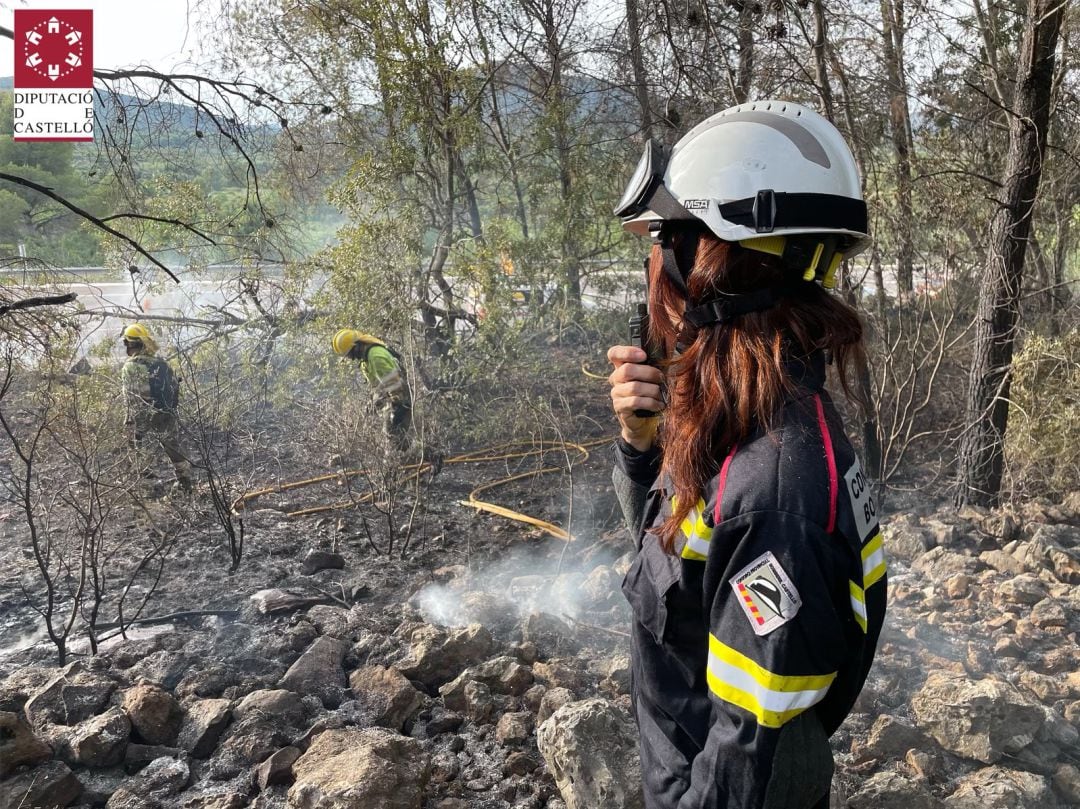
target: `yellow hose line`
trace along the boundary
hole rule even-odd
[[[285,513],[286,517],[292,518],[348,509],[370,500],[371,496],[366,496],[354,501],[349,501],[335,504],[313,507]]]
[[[244,493],[233,502],[233,511],[242,509],[246,502],[264,495],[278,493],[319,483],[352,478],[367,473],[367,469],[353,469],[318,476],[302,480],[289,482]],[[536,446],[530,442],[514,442],[460,455],[444,460],[444,464],[476,463],[527,457],[553,450],[542,448],[520,453],[510,453],[492,456],[484,455],[485,453],[513,446]],[[417,463],[403,467],[403,471],[417,468]]]
[[[535,477],[546,473],[562,471],[564,467],[558,467],[551,466],[533,470],[527,471],[493,481],[479,486],[470,492],[468,500],[473,501],[478,493],[494,488],[513,481],[531,477]]]
[[[562,471],[563,467],[544,467],[540,469],[516,474],[477,487],[470,492],[468,501],[459,501],[460,504],[538,527],[550,535],[568,542],[573,540],[569,532],[549,522],[489,502],[477,500],[476,496],[481,492],[521,479],[538,476],[546,473]],[[583,463],[590,457],[586,446],[602,442],[606,443],[609,439],[596,440],[585,445],[568,442],[561,442],[561,449],[573,448],[582,454],[578,461]]]
[[[460,505],[471,507],[480,511],[484,511],[538,527],[550,535],[565,541],[572,541],[569,532],[551,523],[489,502],[477,500],[476,495],[480,492],[520,479],[539,476],[546,473],[562,471],[563,467],[545,467],[538,470],[533,470],[503,478],[480,486],[471,491],[468,500],[458,501]]]
[[[484,455],[485,453],[516,446],[535,446],[534,442],[512,442],[444,459],[443,464],[479,463],[528,457],[553,451],[560,448],[569,447],[582,451],[587,447],[609,442],[608,437],[580,444],[568,442],[555,442],[549,447],[542,447],[519,453],[508,453],[494,456]],[[352,478],[367,473],[367,469],[352,469],[285,483],[244,493],[233,502],[232,509],[237,512],[244,507],[247,501],[264,495],[278,493],[319,483]],[[401,469],[405,471],[417,468],[419,464],[410,464]],[[582,462],[589,456],[586,452]]]
[[[551,447],[543,446],[537,447],[535,442],[520,441],[463,454],[443,461],[447,464],[454,463],[481,463],[507,459],[522,458],[545,453],[566,446],[576,447],[579,445],[562,442],[554,442]],[[510,448],[517,446],[526,446],[534,448],[524,452],[506,453],[499,455],[487,455],[487,453]]]
[[[557,450],[576,450],[580,455],[573,463],[583,463],[591,456],[587,448],[609,443],[611,438],[601,438],[582,443],[555,441],[549,445],[537,447],[535,442],[510,442],[444,459],[444,464],[483,463],[540,455]],[[566,467],[549,466],[516,474],[483,484],[470,492],[468,500],[461,500],[459,504],[534,526],[555,537],[567,541],[574,541],[569,532],[549,522],[491,503],[475,499],[477,494],[514,481],[559,471]],[[355,469],[300,480],[248,492],[237,498],[232,507],[234,511],[242,510],[248,501],[263,495],[286,491],[322,482],[347,479],[366,473],[366,469]],[[374,500],[375,492],[369,492],[352,500],[333,504],[316,506],[285,513],[288,518],[308,516],[351,508]],[[401,472],[413,472],[400,479],[399,483],[419,478],[423,473],[432,470],[432,464],[426,461],[403,466]],[[528,451],[495,455],[486,454],[523,446],[534,447]]]
[[[572,541],[568,532],[551,523],[526,515],[505,508],[488,502],[469,500],[458,501],[460,505],[471,507],[479,511],[484,511],[532,525],[559,539],[566,541]]]
[[[286,517],[298,517],[350,508],[373,500],[376,492],[368,492],[357,499],[330,505],[317,506],[285,513]],[[429,464],[414,464],[404,467],[403,472],[412,469],[417,469],[414,473],[399,479],[398,483],[404,483],[418,478],[433,467]]]
[[[469,462],[480,457],[485,457],[485,453],[495,452],[509,449],[513,447],[527,446],[532,447],[535,443],[527,441],[515,441],[501,444],[460,454],[446,461],[448,463],[452,462],[457,463]]]
[[[550,466],[511,475],[479,486],[470,492],[469,500],[474,501],[477,494],[516,480],[537,476],[547,473],[561,471],[564,467]],[[578,450],[582,455],[576,462],[584,463],[590,455],[584,446],[567,442],[562,446]]]
[[[268,494],[277,493],[322,482],[352,477],[362,473],[367,470],[350,470],[345,472],[333,473],[299,481],[291,482],[272,487],[246,492],[235,500],[232,506],[234,511],[242,509],[246,501]]]
[[[509,453],[498,455],[485,456],[475,455],[467,457],[459,456],[445,460],[444,464],[483,463],[504,460],[528,457],[550,451],[545,449],[519,453]]]
[[[353,469],[319,476],[298,481],[284,483],[277,486],[260,489],[245,493],[236,499],[232,505],[232,511],[242,510],[248,500],[268,494],[278,493],[296,488],[300,488],[322,482],[337,480],[344,480],[367,473],[367,469]],[[415,463],[402,467],[402,472],[417,468],[420,464]]]
[[[614,439],[610,436],[605,436],[607,437],[593,439],[576,446],[578,446],[586,448],[612,444]]]
[[[589,370],[585,361],[583,361],[581,365],[581,370],[586,377],[593,379],[602,380],[606,381],[608,378],[607,376],[601,375],[594,373]]]

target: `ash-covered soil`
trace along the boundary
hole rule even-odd
[[[448,464],[418,487],[419,507],[406,497],[392,517],[397,543],[389,554],[387,523],[377,504],[293,519],[286,513],[343,498],[341,481],[259,497],[244,509],[245,555],[231,574],[227,541],[207,509],[182,532],[140,617],[185,615],[105,640],[94,657],[74,633],[69,664],[61,668],[23,593],[41,598],[15,505],[0,509],[0,806],[146,807],[303,807],[459,809],[641,807],[636,736],[629,710],[628,609],[618,587],[632,554],[610,486],[607,450],[600,446],[570,475],[551,473],[486,492],[483,499],[562,525],[572,508],[574,542],[567,544],[531,527],[458,505],[478,484],[545,464],[566,463],[563,452],[490,464]],[[875,668],[853,715],[835,737],[834,807],[989,809],[1080,806],[1080,654],[1080,499],[991,512],[904,506],[885,522],[892,603]],[[282,474],[281,453],[260,482],[300,478],[326,471],[307,466]],[[146,514],[132,513],[126,526],[135,542],[151,533]],[[164,522],[173,506],[165,499],[153,505]]]

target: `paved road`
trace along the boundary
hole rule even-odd
[[[201,280],[184,279],[181,284],[156,284],[152,290],[127,280],[96,280],[86,279],[68,283],[51,284],[47,288],[38,286],[19,286],[17,294],[31,294],[74,292],[78,297],[78,301],[87,312],[121,312],[123,316],[83,317],[82,335],[78,346],[76,359],[83,356],[104,340],[118,341],[122,328],[136,318],[142,318],[151,331],[156,331],[154,317],[182,317],[220,320],[220,314],[213,309],[224,306],[237,295],[224,288],[224,277]],[[175,327],[161,321],[156,328]],[[118,344],[113,354],[119,358],[122,354]]]

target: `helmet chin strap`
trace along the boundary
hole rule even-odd
[[[683,350],[686,333],[704,326],[729,323],[739,316],[772,308],[783,298],[804,295],[814,276],[812,271],[809,279],[784,283],[746,293],[720,294],[705,301],[693,301],[686,283],[686,279],[695,258],[701,233],[700,229],[681,227],[680,232],[683,236],[676,247],[672,227],[664,227],[664,222],[656,222],[649,226],[654,242],[660,245],[663,261],[663,270],[685,300],[686,306],[683,315],[684,322],[690,326],[681,336],[676,350]],[[820,250],[815,260],[820,257]]]
[[[686,282],[686,278],[696,253],[700,231],[693,229],[682,230],[684,237],[676,250],[672,229],[664,226],[664,222],[659,221],[650,224],[650,233],[654,242],[661,247],[663,270],[683,298],[689,300],[690,295]],[[684,273],[683,267],[687,268]]]
[[[806,292],[810,282],[798,281],[740,294],[724,294],[694,306],[687,306],[682,318],[696,328],[708,325],[729,323],[739,316],[755,312],[768,310],[778,304],[784,297],[797,297]]]

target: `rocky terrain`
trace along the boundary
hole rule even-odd
[[[57,668],[40,644],[0,657],[0,807],[104,806],[108,809],[237,809],[241,807],[318,809],[635,809],[641,806],[635,727],[629,712],[627,610],[618,587],[631,555],[612,515],[609,531],[564,555],[562,543],[488,518],[469,524],[477,536],[467,543],[452,535],[465,524],[445,525],[443,535],[418,545],[406,563],[375,555],[359,541],[329,542],[319,521],[280,523],[269,508],[251,515],[253,544],[276,535],[278,544],[250,564],[251,575],[211,581],[195,609],[220,609],[221,615],[195,616],[116,641],[102,652]],[[904,511],[886,526],[892,605],[875,668],[852,716],[833,739],[837,762],[832,805],[861,809],[1015,809],[1080,806],[1080,497],[1064,503],[990,512]],[[189,573],[203,569],[198,546],[185,555]]]

